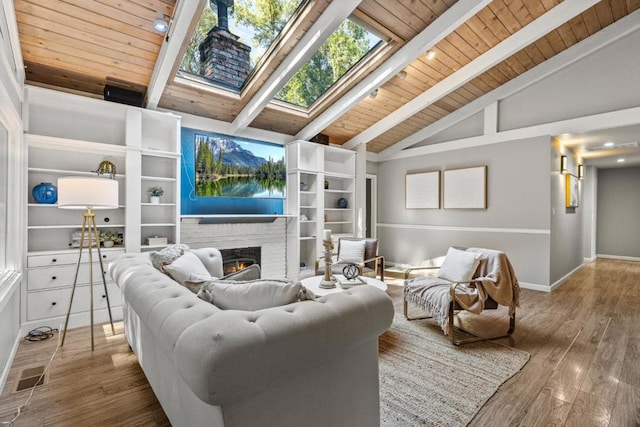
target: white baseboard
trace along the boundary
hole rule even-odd
[[[551,283],[550,289],[552,290],[558,287],[572,275],[582,268],[584,267],[584,263],[583,263],[561,278],[552,284]]]
[[[19,345],[22,339],[22,335],[19,330],[17,335],[13,346],[10,353],[9,357],[0,377],[0,394],[2,394],[11,368]]]
[[[546,285],[535,284],[523,282],[519,282],[520,287],[524,289],[525,289],[538,291],[550,293],[552,289],[550,286]]]
[[[595,261],[597,258],[597,256],[595,256],[591,258],[584,258],[584,263],[589,263]]]
[[[597,258],[612,259],[618,260],[633,261],[640,261],[640,258],[638,257],[623,256],[613,255],[601,254],[597,254],[596,256]]]

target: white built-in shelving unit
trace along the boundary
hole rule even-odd
[[[100,163],[106,159],[116,165],[120,201],[117,209],[95,211],[98,229],[124,233],[124,245],[102,250],[103,266],[118,253],[139,252],[151,248],[145,243],[148,237],[167,237],[168,243],[179,243],[179,142],[180,120],[178,116],[35,87],[27,87],[24,114],[27,155],[26,181],[28,194],[27,217],[27,279],[22,291],[22,323],[27,327],[38,324],[57,326],[66,314],[79,251],[71,246],[72,233],[81,229],[82,211],[58,209],[56,204],[38,204],[31,196],[32,188],[42,182],[57,183],[57,178],[65,176],[95,176]],[[88,255],[85,250],[80,268],[77,293],[72,310],[71,325],[88,324]],[[94,279],[97,321],[107,321],[106,300],[102,287],[99,260],[94,252]],[[119,291],[107,275],[109,294],[115,318],[122,317]],[[165,190],[159,204],[150,203],[147,189],[159,185]]]
[[[350,150],[303,141],[296,141],[287,145],[288,172],[287,187],[287,213],[296,217],[295,225],[296,230],[290,235],[294,236],[289,246],[289,271],[297,271],[312,268],[316,258],[322,254],[322,237],[324,229],[330,229],[335,240],[342,236],[352,236],[355,232],[355,217],[353,208],[355,204],[355,163],[356,153]],[[346,207],[339,207],[337,201],[342,198],[346,200]]]

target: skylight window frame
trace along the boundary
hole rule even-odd
[[[371,67],[379,66],[389,53],[396,45],[397,38],[380,29],[361,18],[356,10],[347,19],[352,21],[381,40],[348,70],[308,107],[298,105],[274,98],[269,102],[269,107],[282,111],[293,113],[308,118],[312,117],[343,92],[343,90],[359,79],[361,74]],[[298,70],[304,66],[302,63]]]
[[[185,54],[186,48],[180,52],[179,58],[174,75],[174,81],[179,83],[182,80],[197,84],[199,88],[215,88],[214,92],[228,97],[235,98],[244,99],[246,95],[252,88],[256,81],[256,77],[260,75],[281,48],[297,33],[297,29],[302,25],[309,14],[317,4],[317,0],[302,0],[296,10],[276,37],[269,46],[260,60],[252,69],[249,73],[241,89],[237,90],[216,82],[201,75],[185,71],[180,68],[182,60]]]

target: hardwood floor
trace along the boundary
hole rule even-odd
[[[535,426],[539,425],[594,426],[640,426],[640,278],[640,263],[611,260],[599,260],[586,265],[551,294],[523,290],[515,331],[511,338],[496,341],[530,352],[531,358],[523,370],[502,386],[480,411],[470,426]],[[96,328],[96,352],[90,352],[89,328],[70,330],[64,346],[56,357],[46,384],[38,387],[29,406],[17,421],[16,426],[90,426],[169,425],[122,333],[122,325],[118,323],[114,337],[107,326]],[[9,420],[14,409],[26,399],[28,391],[14,392],[16,378],[24,368],[46,363],[56,345],[56,339],[39,342],[22,342],[0,401],[0,421]],[[480,322],[478,318],[464,318],[465,326],[483,329],[505,327],[504,312],[496,312]],[[389,279],[389,292],[398,313],[402,311],[402,288],[400,279]]]

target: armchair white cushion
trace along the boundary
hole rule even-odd
[[[439,271],[438,277],[453,282],[467,282],[472,280],[480,261],[479,258],[479,254],[460,250],[450,247]]]
[[[340,242],[340,249],[338,262],[347,263],[353,263],[357,264],[363,262],[365,258],[364,259],[366,241],[364,239],[360,240],[352,240],[342,239]]]

